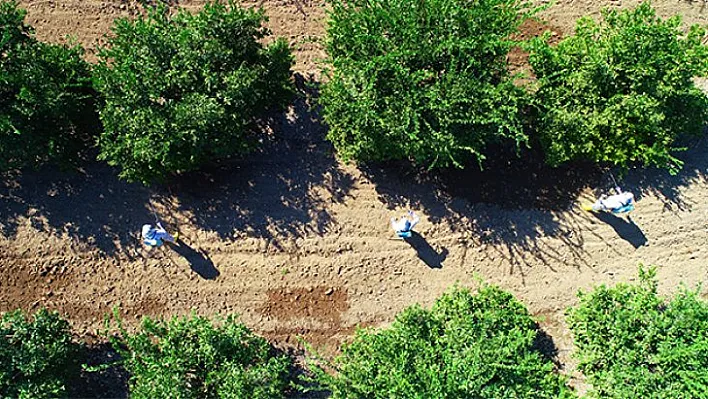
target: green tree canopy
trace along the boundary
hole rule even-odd
[[[266,340],[255,335],[232,316],[219,323],[214,323],[205,317],[193,316],[162,321],[145,318],[139,331],[133,334],[127,332],[121,327],[121,335],[111,339],[113,345],[122,357],[124,366],[130,374],[130,388],[131,398],[139,399],[170,398],[178,399],[241,398],[265,399],[285,397],[291,363],[287,356],[275,354],[273,349]]]
[[[0,397],[7,398],[33,399],[67,397],[67,382],[78,376],[80,370],[76,358],[78,346],[72,342],[69,323],[60,317],[58,313],[41,309],[30,319],[20,310],[4,313],[0,319]]]
[[[506,57],[514,42],[510,38],[522,20],[526,4],[516,0],[432,0],[420,1],[398,0],[330,0],[331,6],[327,31],[328,81],[323,88],[320,100],[324,110],[324,119],[329,127],[328,137],[333,143],[341,157],[360,161],[409,159],[428,166],[459,165],[470,157],[482,161],[487,144],[507,139],[519,145],[527,140],[520,121],[521,107],[526,102],[524,90],[513,85],[507,70]]]
[[[173,14],[164,6],[149,7],[146,15],[133,20],[121,19],[116,21],[108,46],[100,51],[101,63],[96,67],[95,81],[97,88],[105,97],[105,104],[100,113],[105,128],[100,140],[100,158],[121,169],[120,177],[147,182],[162,179],[171,173],[196,169],[206,162],[245,153],[253,149],[258,142],[256,123],[269,109],[285,106],[293,93],[290,67],[294,61],[284,40],[277,40],[266,46],[261,43],[270,34],[262,25],[266,18],[262,10],[243,9],[230,0],[229,5],[208,2],[200,12],[193,14],[181,8]]]
[[[708,398],[708,303],[701,299],[697,291],[682,290],[671,299],[664,299],[657,295],[656,269],[640,270],[640,280],[638,284],[619,284],[614,287],[601,286],[589,293],[580,293],[580,305],[568,310],[568,324],[573,333],[579,362],[579,368],[588,378],[593,387],[590,397],[605,398]]]
[[[574,396],[562,377],[557,374],[552,363],[533,347],[539,331],[526,308],[509,294],[494,287],[484,287],[476,295],[465,289],[456,289],[443,295],[429,311],[415,305],[399,314],[391,327],[379,330],[358,330],[352,344],[344,346],[342,353],[334,362],[335,375],[318,372],[324,386],[332,390],[335,398],[538,398],[569,398]]]
[[[579,19],[574,35],[553,46],[539,39],[532,46],[530,62],[537,77],[539,86],[535,95],[539,110],[537,130],[549,164],[556,165],[566,161],[580,159],[626,167],[634,163],[664,167],[675,172],[682,163],[672,155],[674,142],[679,135],[699,133],[708,120],[708,98],[694,84],[691,79],[708,71],[708,50],[702,43],[705,33],[703,28],[693,25],[686,34],[682,29],[680,16],[664,20],[657,17],[649,3],[643,3],[635,9],[622,11],[603,10],[603,22],[596,22],[589,18]]]
[[[19,8],[17,2],[2,0],[0,4],[0,170],[30,166],[37,167],[46,162],[57,162],[63,165],[75,163],[83,149],[93,144],[95,130],[90,129],[91,123],[95,122],[95,97],[91,84],[89,65],[82,59],[83,50],[79,45],[70,47],[39,42],[34,36],[32,28],[23,22],[26,11]]]

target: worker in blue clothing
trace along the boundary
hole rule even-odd
[[[163,245],[164,241],[174,243],[176,238],[169,234],[162,226],[160,222],[157,222],[155,226],[148,224],[142,225],[142,235],[143,243],[148,246],[153,247],[159,247]]]
[[[418,216],[413,212],[409,210],[407,214],[398,219],[394,218],[391,218],[391,226],[399,238],[410,238],[412,235],[412,230],[417,224],[420,220]]]

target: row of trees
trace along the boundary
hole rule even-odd
[[[604,11],[602,23],[586,18],[579,20],[574,34],[553,47],[548,42],[549,35],[525,43],[512,40],[521,22],[535,14],[524,1],[512,0],[469,1],[465,0],[435,0],[416,2],[388,0],[334,0],[328,30],[327,49],[332,70],[322,95],[325,120],[330,127],[329,136],[343,157],[360,160],[382,160],[408,158],[427,166],[461,165],[470,156],[483,162],[489,143],[506,143],[520,150],[534,146],[541,148],[550,166],[579,159],[625,167],[635,164],[661,166],[675,172],[682,164],[674,155],[674,141],[681,134],[699,134],[708,119],[708,97],[696,88],[691,78],[708,73],[708,52],[702,42],[706,31],[694,25],[684,34],[679,16],[662,21],[647,2],[630,11]],[[507,66],[507,56],[514,45],[530,51],[530,64],[537,79],[525,86],[517,85]]]
[[[111,343],[120,356],[119,364],[128,371],[131,398],[279,398],[303,389],[329,390],[334,398],[572,398],[578,396],[559,372],[548,352],[542,352],[541,333],[525,306],[510,294],[490,285],[475,292],[456,287],[439,298],[429,310],[414,305],[400,313],[389,328],[358,330],[351,343],[344,345],[341,355],[332,360],[311,356],[309,381],[296,381],[292,359],[275,349],[232,317],[216,321],[194,316],[165,321],[145,319],[137,332],[126,332],[116,314]],[[647,398],[708,397],[708,303],[701,298],[699,292],[683,289],[670,299],[658,297],[655,269],[640,269],[639,283],[599,287],[589,293],[580,293],[580,304],[567,310],[567,322],[574,336],[579,367],[592,386],[588,398]],[[68,396],[67,385],[80,373],[80,346],[72,341],[68,323],[57,314],[41,310],[31,320],[18,311],[4,314],[0,322],[0,397],[43,398]],[[87,369],[93,371],[116,365],[108,364]]]
[[[133,20],[117,19],[106,47],[100,49],[98,65],[91,66],[82,59],[83,50],[78,46],[71,47],[41,43],[34,38],[31,27],[23,23],[25,11],[20,9],[15,1],[2,0],[0,4],[0,27],[2,34],[0,66],[0,170],[39,165],[49,160],[65,164],[78,162],[82,151],[98,143],[100,159],[120,168],[120,176],[128,180],[148,182],[162,179],[171,173],[192,170],[211,160],[236,156],[252,150],[259,141],[256,123],[274,109],[281,109],[289,103],[294,90],[291,78],[292,56],[284,40],[278,39],[267,45],[261,44],[270,32],[262,26],[266,19],[263,12],[215,2],[207,4],[198,14],[192,14],[182,9],[173,13],[166,5],[147,6],[146,14]]]
[[[331,0],[326,40],[327,66],[320,101],[329,136],[342,159],[360,161],[406,159],[427,167],[462,166],[472,159],[483,163],[493,142],[515,147],[519,153],[534,147],[542,149],[550,166],[580,159],[620,166],[657,165],[675,172],[682,163],[675,156],[675,140],[682,134],[698,134],[708,120],[708,99],[691,80],[708,72],[708,49],[701,43],[706,32],[696,25],[683,32],[679,16],[662,21],[647,2],[632,11],[604,11],[602,22],[581,18],[574,34],[552,47],[544,36],[525,43],[513,39],[521,22],[537,12],[518,0],[434,0],[414,2],[403,0]],[[85,63],[80,46],[61,46],[37,42],[15,1],[0,0],[0,50],[0,169],[35,166],[48,161],[75,164],[86,149],[98,143],[101,159],[119,168],[121,177],[147,183],[175,173],[195,169],[206,162],[241,155],[253,150],[259,141],[258,121],[290,103],[294,90],[291,77],[292,55],[283,39],[267,41],[264,12],[242,9],[232,1],[208,3],[198,14],[172,10],[159,1],[134,20],[118,19],[96,66]],[[514,46],[526,48],[535,79],[522,86],[509,71],[506,58]]]
[[[29,165],[38,165],[47,161],[56,161],[63,164],[74,163],[84,148],[91,144],[90,125],[96,97],[91,84],[89,65],[82,59],[83,51],[79,46],[61,46],[42,43],[34,38],[31,28],[23,23],[25,12],[18,9],[14,2],[2,1],[0,5],[0,102],[0,169],[4,170]]]

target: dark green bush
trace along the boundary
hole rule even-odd
[[[525,307],[510,294],[493,287],[485,287],[474,296],[469,290],[456,289],[440,297],[430,311],[414,306],[399,314],[391,327],[379,330],[359,330],[351,344],[344,346],[343,352],[331,366],[335,371],[334,376],[321,370],[317,371],[322,385],[332,390],[335,398],[565,398],[575,396],[555,370],[553,364],[533,347],[539,331]]]
[[[290,67],[294,61],[284,40],[277,40],[267,46],[260,44],[269,33],[262,25],[266,18],[262,11],[246,10],[230,1],[228,6],[218,3],[208,3],[197,15],[181,9],[172,15],[165,6],[149,7],[146,16],[133,20],[123,19],[116,20],[109,46],[100,51],[101,63],[96,67],[95,83],[98,90],[105,96],[106,102],[100,113],[105,128],[100,140],[100,158],[122,169],[120,177],[147,182],[162,179],[171,173],[192,170],[207,162],[248,152],[258,144],[256,123],[269,109],[285,106],[293,93]]]
[[[232,316],[217,325],[208,319],[192,315],[184,318],[174,318],[169,321],[158,321],[147,318],[143,320],[141,330],[132,335],[120,327],[121,336],[111,338],[112,344],[122,357],[124,366],[130,374],[130,396],[137,399],[170,398],[176,399],[185,398],[205,399],[214,398],[282,398],[286,389],[291,363],[287,356],[274,354],[273,349],[266,340],[255,335]]]
[[[3,314],[0,320],[0,397],[30,399],[67,397],[67,381],[78,377],[80,369],[76,359],[79,347],[72,342],[69,323],[56,313],[41,309],[30,319],[19,310]]]
[[[331,0],[326,46],[330,70],[320,98],[324,111],[324,119],[329,127],[328,138],[332,141],[340,156],[347,160],[384,160],[409,159],[428,166],[459,165],[470,157],[481,162],[487,144],[507,139],[519,146],[527,140],[521,123],[521,109],[526,100],[524,91],[513,84],[507,70],[506,57],[513,43],[509,37],[516,31],[526,9],[525,3],[515,0],[435,0],[419,1],[397,0]]]
[[[94,143],[90,126],[95,119],[95,98],[91,83],[89,65],[82,59],[83,51],[79,45],[70,47],[39,42],[34,38],[32,28],[23,22],[26,11],[18,8],[17,2],[2,0],[0,4],[0,170],[30,166],[37,167],[46,162],[56,162],[66,166],[76,163],[82,150]]]
[[[674,172],[683,164],[673,155],[675,139],[681,134],[699,133],[708,121],[708,98],[694,84],[691,79],[708,71],[708,50],[701,42],[705,35],[705,30],[695,24],[684,34],[679,16],[664,20],[658,18],[649,3],[644,3],[633,10],[603,12],[603,21],[599,23],[589,18],[579,19],[574,35],[563,40],[555,47],[541,40],[536,41],[532,47],[530,62],[538,78],[539,87],[536,96],[539,112],[537,130],[549,164],[554,165],[571,160],[587,160],[626,167],[634,163],[664,167]]]
[[[568,311],[568,323],[574,335],[580,369],[588,378],[593,387],[590,397],[605,398],[708,398],[708,303],[700,299],[699,292],[683,290],[670,300],[658,297],[655,269],[645,271],[640,269],[640,282],[636,284],[622,284],[609,288],[603,285],[591,292],[580,294],[580,304]]]

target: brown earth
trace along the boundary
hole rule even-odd
[[[523,22],[519,28],[519,34],[515,35],[514,40],[529,40],[535,37],[543,35],[546,31],[550,31],[549,43],[555,45],[562,39],[563,33],[560,28],[550,25],[548,22],[534,18],[529,18]],[[509,68],[512,73],[524,73],[531,76],[535,76],[528,62],[528,53],[519,47],[512,48],[507,57]]]
[[[480,279],[511,291],[527,304],[557,347],[559,362],[582,388],[571,359],[572,339],[563,319],[563,309],[576,303],[576,291],[600,284],[635,280],[638,263],[658,265],[661,292],[672,293],[683,284],[692,287],[708,279],[708,140],[689,142],[683,172],[673,177],[662,171],[631,171],[622,181],[623,187],[634,192],[639,202],[631,218],[588,214],[574,206],[598,194],[587,187],[611,188],[609,176],[591,167],[578,167],[553,170],[539,166],[493,164],[482,171],[423,173],[401,165],[355,167],[335,161],[318,117],[302,97],[274,129],[281,134],[260,153],[246,160],[186,176],[165,187],[148,188],[119,181],[114,170],[96,163],[75,174],[52,170],[4,176],[0,190],[0,311],[46,306],[66,314],[79,335],[96,339],[104,315],[117,304],[131,326],[138,317],[237,312],[248,326],[285,346],[297,345],[298,335],[329,353],[350,336],[355,326],[374,326],[390,324],[396,313],[416,302],[426,306],[453,284],[476,287]],[[69,0],[65,1],[21,1],[40,38],[59,42],[69,33],[89,48],[89,59],[114,18],[137,12],[134,1]],[[322,37],[323,1],[264,1],[243,3],[264,5],[274,34],[286,36],[295,50],[299,76],[317,72],[316,60],[323,56],[320,44],[309,39]],[[577,16],[596,13],[605,3],[613,7],[620,2],[559,1],[542,15],[561,33],[567,34]],[[153,222],[153,209],[170,228],[181,232],[180,245],[150,250],[141,247],[138,236],[141,224]],[[409,243],[392,240],[388,220],[411,208],[420,214],[419,234]],[[661,15],[680,12],[688,22],[707,22],[702,2],[654,1]],[[183,1],[183,6],[196,7],[204,2]]]
[[[19,2],[23,8],[28,10],[27,22],[35,27],[38,39],[56,42],[69,42],[73,40],[83,45],[87,50],[87,59],[96,61],[97,47],[106,43],[104,35],[109,34],[114,18],[125,17],[129,18],[139,14],[142,8],[137,0],[24,0]],[[284,37],[297,55],[296,72],[317,71],[317,61],[325,56],[321,44],[316,40],[323,36],[325,14],[324,1],[302,0],[262,0],[258,1],[239,1],[245,7],[263,7],[269,19],[269,26],[274,36]],[[205,4],[205,0],[171,0],[167,3],[176,4],[190,10],[198,9]]]

